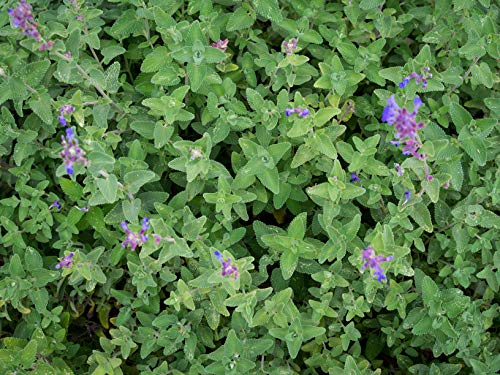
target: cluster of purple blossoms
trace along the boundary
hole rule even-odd
[[[368,246],[367,248],[362,250],[362,257],[364,261],[361,271],[365,270],[366,268],[370,268],[374,270],[374,274],[377,278],[378,282],[383,280],[386,279],[383,269],[380,267],[380,263],[387,262],[385,261],[390,261],[394,258],[392,256],[384,257],[380,255],[375,256],[375,252],[372,246]]]
[[[381,120],[388,123],[390,125],[394,125],[396,132],[395,136],[398,141],[391,141],[391,143],[397,146],[404,143],[403,152],[404,156],[410,154],[419,159],[424,159],[424,156],[417,152],[421,145],[418,138],[417,131],[424,126],[424,122],[417,123],[416,116],[418,112],[418,108],[422,105],[422,100],[418,97],[414,97],[414,109],[411,113],[407,108],[400,108],[395,100],[394,95],[392,95],[387,101],[387,105],[383,111]]]
[[[122,246],[126,247],[130,245],[131,250],[135,251],[136,247],[140,247],[149,240],[149,237],[145,234],[148,229],[150,229],[149,218],[145,217],[142,221],[141,226],[141,230],[137,233],[130,230],[126,221],[122,222],[121,225],[127,235],[126,239],[122,242]],[[156,244],[160,244],[162,237],[156,234],[153,234],[153,237]]]
[[[66,256],[62,258],[60,262],[55,266],[55,269],[59,269],[62,267],[69,268],[72,266],[73,262],[72,258],[73,258],[75,254],[74,252],[70,252],[69,255]]]
[[[71,175],[73,172],[73,167],[75,162],[80,164],[89,165],[89,163],[85,156],[85,151],[80,148],[77,140],[74,136],[73,130],[70,128],[66,128],[66,137],[62,136],[62,146],[65,148],[60,152],[60,156],[63,158],[66,168],[66,172]]]
[[[68,115],[74,112],[75,110],[75,108],[73,106],[66,104],[64,105],[63,105],[59,108],[60,114],[58,117],[58,120],[62,126],[67,126],[67,122],[65,116],[66,115]]]
[[[42,40],[40,34],[37,29],[38,24],[34,20],[34,18],[31,5],[26,2],[26,0],[20,0],[17,8],[13,9],[9,8],[8,13],[12,19],[13,25],[15,28],[19,27],[23,32],[23,34],[27,35],[34,38],[38,41]]]
[[[223,52],[225,52],[228,46],[228,39],[223,39],[225,40],[219,40],[215,43],[211,44],[211,46],[220,50]]]
[[[141,230],[137,233],[132,231],[128,228],[128,224],[125,221],[121,223],[121,225],[127,235],[126,239],[122,243],[122,247],[126,247],[130,245],[132,251],[134,251],[137,246],[142,246],[149,238],[145,233],[150,227],[149,222],[149,218],[145,217],[142,221],[142,225]]]
[[[307,109],[302,109],[299,107],[295,107],[297,108],[286,108],[285,112],[285,116],[287,116],[287,117],[294,113],[298,113],[298,116],[303,117],[307,117],[310,113],[310,111],[306,108]]]
[[[413,78],[415,79],[417,86],[421,81],[422,83],[422,88],[426,89],[427,85],[427,80],[428,78],[432,78],[432,74],[430,72],[429,74],[430,68],[425,66],[423,74],[419,74],[415,72],[413,72],[405,78],[404,77],[403,81],[399,83],[399,88],[404,88],[411,80]]]
[[[228,258],[225,262],[222,255],[219,251],[215,251],[214,254],[221,263],[222,267],[222,270],[221,275],[224,276],[228,276],[234,274],[234,279],[238,279],[238,269],[235,265],[231,265],[231,258]]]
[[[292,55],[297,48],[297,39],[295,38],[293,38],[289,41],[283,41],[281,45],[285,47],[285,53],[288,55]]]

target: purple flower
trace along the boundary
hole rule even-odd
[[[221,275],[223,276],[227,276],[233,274],[234,274],[234,279],[238,279],[238,269],[235,265],[231,265],[231,258],[228,258],[225,262],[222,255],[219,251],[215,251],[214,254],[222,264],[222,270]]]
[[[399,176],[402,176],[404,172],[404,168],[403,170],[400,165],[401,164],[395,163],[394,166],[397,172],[398,177]]]
[[[427,85],[427,80],[428,78],[432,78],[432,74],[428,72],[431,70],[428,66],[424,68],[424,73],[420,74],[413,72],[405,78],[404,77],[403,81],[399,83],[399,88],[404,88],[413,78],[415,79],[417,86],[421,81],[422,83],[422,87],[425,89]]]
[[[297,40],[294,38],[293,38],[289,41],[283,41],[281,45],[285,47],[285,52],[287,55],[291,55],[297,48]]]
[[[8,9],[8,13],[12,20],[14,28],[20,28],[23,32],[23,34],[30,36],[34,38],[38,41],[40,41],[41,37],[37,29],[37,22],[34,21],[33,15],[31,11],[32,9],[31,5],[26,2],[26,0],[20,0],[20,1],[16,9]]]
[[[375,252],[372,246],[368,246],[367,248],[362,250],[362,258],[364,261],[361,271],[365,270],[366,268],[370,268],[374,270],[374,274],[379,282],[386,278],[382,268],[380,267],[380,263],[392,260],[393,258],[392,256],[384,257],[380,255],[375,256]]]
[[[211,44],[211,46],[220,50],[224,52],[225,52],[228,46],[228,39],[224,39],[226,40],[219,40],[215,43]]]
[[[190,160],[200,159],[203,158],[203,155],[200,148],[189,148],[189,152],[191,156],[190,155]]]
[[[56,207],[57,209],[61,209],[61,205],[60,204],[56,199],[49,207],[50,210],[52,207]]]
[[[431,175],[427,175],[426,177],[427,181],[432,181],[433,180],[433,176]]]
[[[39,46],[38,50],[42,51],[52,48],[52,47],[54,44],[54,42],[53,41],[50,41],[46,42]]]
[[[150,238],[144,233],[150,228],[149,223],[149,218],[145,217],[142,221],[141,226],[141,230],[137,233],[130,230],[126,221],[122,222],[121,225],[127,235],[125,240],[122,243],[122,247],[126,247],[130,245],[131,251],[135,251],[136,247],[140,247]],[[154,235],[155,239],[157,235]]]
[[[411,195],[411,191],[409,188],[407,191],[406,189],[404,196],[405,194],[405,203],[408,202],[409,198],[410,200]]]
[[[85,156],[85,151],[80,148],[77,140],[74,136],[73,130],[70,128],[66,128],[66,138],[62,135],[62,146],[65,148],[60,152],[60,156],[63,158],[66,168],[66,172],[71,175],[73,172],[73,167],[75,162],[79,164],[89,165],[89,163]]]
[[[286,108],[285,111],[285,116],[287,116],[287,117],[294,113],[298,113],[298,116],[301,117],[307,117],[310,113],[310,112],[307,108],[305,109],[300,108],[302,107],[297,107],[295,108]]]
[[[67,124],[66,120],[64,116],[60,115],[59,117],[58,115],[58,120],[63,127],[67,126]]]
[[[307,117],[310,113],[311,112],[307,109],[303,109],[299,114],[298,116],[303,117]]]
[[[55,266],[55,269],[60,269],[61,267],[70,268],[72,265],[72,258],[73,258],[75,254],[74,252],[70,252],[69,255],[66,256],[62,258],[60,262]]]
[[[381,120],[388,123],[390,125],[394,125],[396,132],[395,137],[400,141],[391,141],[391,143],[399,146],[399,142],[405,145],[403,148],[403,154],[407,155],[410,154],[422,160],[423,156],[417,153],[417,151],[421,144],[417,141],[417,130],[421,129],[424,125],[424,122],[416,123],[416,117],[419,108],[422,104],[421,98],[417,97],[414,98],[414,110],[410,113],[407,108],[400,108],[395,100],[394,95],[392,95],[387,101],[387,105],[383,111]]]
[[[356,182],[357,182],[361,181],[357,175],[355,175],[357,174],[353,172],[351,175],[350,183],[351,181],[351,183]]]
[[[73,113],[75,111],[75,107],[71,105],[67,104],[63,104],[65,105],[60,106],[59,110],[61,115],[65,115]]]

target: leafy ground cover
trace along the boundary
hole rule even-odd
[[[498,6],[488,0],[383,1],[265,0],[6,0],[0,7],[0,373],[5,374],[342,374],[492,374],[500,372],[499,314],[500,254],[498,248],[498,119],[500,115]]]

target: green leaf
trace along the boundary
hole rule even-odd
[[[421,284],[422,292],[422,298],[424,302],[427,306],[434,300],[439,299],[440,295],[438,286],[437,285],[430,277],[426,275],[422,280]]]
[[[359,3],[359,7],[364,10],[371,10],[376,8],[385,2],[383,1],[385,0],[363,0]]]
[[[410,207],[410,215],[420,227],[422,227],[425,231],[430,233],[433,232],[433,227],[430,213],[427,207],[422,203],[418,203]]]
[[[257,177],[264,186],[275,194],[279,194],[279,176],[278,171],[276,167],[270,169],[268,168],[264,168],[259,172],[255,173]]]
[[[281,22],[283,19],[283,17],[277,0],[251,0],[255,8],[256,12],[265,18],[270,20],[274,22]]]
[[[100,51],[103,56],[104,56],[103,61],[104,64],[108,64],[114,58],[126,52],[126,49],[118,45],[112,45],[114,46],[109,46],[104,48]]]
[[[280,259],[280,268],[282,273],[283,279],[287,280],[290,279],[294,272],[297,266],[298,262],[298,254],[295,254],[290,250],[286,251],[284,251]]]
[[[304,238],[306,229],[307,219],[307,214],[308,213],[304,212],[295,217],[290,224],[288,228],[288,232],[291,237],[296,239],[301,240]]]
[[[61,178],[59,181],[59,185],[60,185],[64,193],[69,196],[71,200],[76,201],[80,199],[82,197],[83,193],[83,188],[81,185],[74,181],[65,178]]]
[[[207,66],[202,64],[203,65],[197,65],[189,62],[186,68],[190,86],[193,92],[197,92],[201,86],[205,79],[207,74]]]
[[[465,127],[461,129],[458,138],[460,145],[473,160],[480,166],[485,166],[487,159],[487,149],[485,141],[481,138],[476,136],[471,136],[467,128]]]
[[[111,174],[106,178],[100,178],[95,180],[98,187],[100,191],[103,195],[107,203],[114,203],[116,200],[118,188],[118,181],[115,175]]]
[[[466,110],[460,105],[456,103],[450,103],[449,108],[449,112],[451,116],[452,120],[455,125],[456,129],[459,131],[464,127],[470,124],[472,120],[472,117],[468,111]]]
[[[30,107],[37,116],[45,123],[50,125],[53,121],[53,115],[51,103],[51,97],[46,93],[42,93],[44,94],[39,95],[37,99],[30,99],[29,104]]]
[[[124,177],[125,186],[126,190],[132,194],[137,193],[142,186],[152,180],[157,175],[153,172],[148,170],[138,170],[140,171],[135,171],[127,173]]]
[[[247,29],[252,26],[255,21],[255,16],[250,15],[243,7],[239,7],[236,11],[231,14],[227,22],[226,29],[228,31],[233,31]]]

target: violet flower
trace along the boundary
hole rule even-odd
[[[294,53],[294,52],[297,48],[297,40],[294,38],[293,38],[289,40],[291,41],[283,41],[281,45],[285,47],[285,53],[288,55],[290,55]]]
[[[425,66],[423,74],[419,74],[415,72],[413,72],[409,75],[403,79],[403,81],[399,83],[399,88],[404,88],[413,78],[415,79],[417,86],[421,81],[422,83],[422,88],[426,89],[427,83],[427,78],[432,78],[432,74],[430,72],[429,74],[430,68]]]
[[[405,203],[408,202],[411,196],[411,190],[409,189],[407,190],[406,190],[404,194],[405,196]]]
[[[203,155],[200,148],[189,148],[189,152],[191,156],[190,155],[190,160],[200,159],[203,158]]]
[[[38,50],[42,51],[46,50],[51,49],[54,44],[54,42],[53,41],[50,41],[46,42],[39,46]]]
[[[224,39],[224,40],[219,39],[216,43],[212,43],[211,46],[220,50],[223,52],[225,52],[228,46],[228,39]]]
[[[394,165],[395,170],[396,168],[397,175],[401,177],[404,173],[404,169],[402,168],[401,168],[400,164],[396,163]]]
[[[70,268],[72,265],[72,258],[73,258],[75,254],[74,252],[70,252],[69,255],[66,256],[62,258],[60,262],[55,266],[55,269],[60,269],[61,267]]]
[[[357,174],[353,172],[351,175],[351,177],[350,182],[352,183],[361,181],[359,177],[356,175]]]
[[[307,108],[305,109],[300,108],[302,107],[297,107],[295,108],[286,108],[285,111],[285,116],[287,116],[287,117],[294,113],[298,113],[298,116],[301,117],[307,117],[310,113],[310,112]]]
[[[53,206],[54,207],[58,209],[61,209],[61,205],[56,199],[49,207],[50,210]]]
[[[215,251],[214,254],[221,263],[222,265],[222,270],[221,275],[223,276],[227,276],[233,274],[234,274],[234,279],[238,279],[238,269],[235,265],[231,265],[231,258],[228,258],[225,262],[222,255],[219,251]]]
[[[90,164],[89,163],[85,156],[85,151],[80,148],[77,140],[74,136],[73,130],[70,128],[66,128],[66,138],[62,135],[62,146],[65,148],[60,152],[60,156],[63,158],[66,168],[66,172],[71,175],[74,171],[73,169],[74,163],[83,164],[86,166]]]
[[[63,115],[69,115],[75,111],[75,109],[73,106],[66,104],[64,104],[59,108],[60,114],[58,117],[58,120],[63,127],[67,126],[67,122],[65,116]]]
[[[142,221],[142,225],[141,230],[137,233],[130,230],[126,221],[122,222],[121,225],[127,235],[126,239],[122,243],[122,247],[126,247],[130,245],[131,251],[135,251],[136,247],[140,247],[150,238],[144,233],[150,228],[149,223],[149,218],[145,217]]]
[[[20,0],[17,8],[13,9],[9,8],[8,13],[12,20],[14,28],[20,28],[24,34],[34,38],[38,41],[40,41],[41,37],[37,29],[38,24],[34,20],[34,18],[31,5],[26,2],[26,0]]]
[[[381,120],[388,123],[390,125],[394,125],[396,132],[395,137],[400,141],[392,141],[390,142],[397,145],[404,144],[403,151],[404,155],[412,155],[419,159],[424,159],[423,155],[419,154],[417,151],[421,145],[418,139],[417,130],[421,129],[424,125],[424,122],[416,123],[416,116],[418,112],[418,108],[423,104],[419,97],[414,97],[414,108],[412,112],[409,112],[407,108],[400,108],[395,100],[394,95],[392,95],[387,101],[387,105],[383,111]]]
[[[374,270],[374,276],[376,276],[378,281],[381,281],[386,278],[383,270],[379,264],[387,261],[391,261],[393,258],[392,256],[384,257],[380,255],[375,256],[375,252],[372,246],[368,246],[367,248],[362,250],[362,257],[364,261],[361,271],[364,271],[366,268],[370,268]]]

